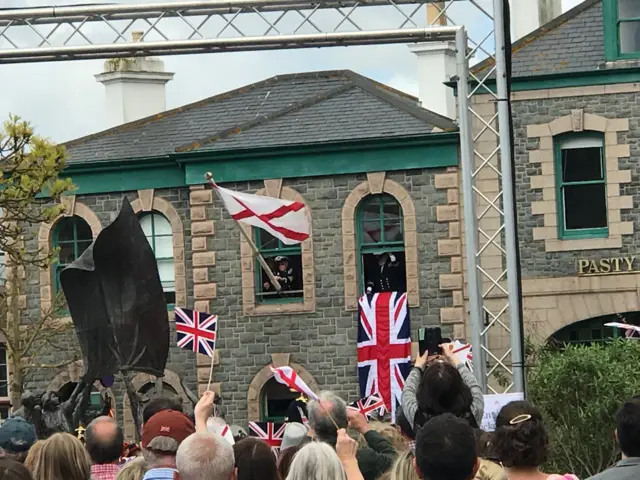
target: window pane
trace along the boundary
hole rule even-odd
[[[619,26],[619,33],[620,53],[631,53],[640,52],[640,22],[636,21],[632,22],[621,22]]]
[[[376,196],[375,196],[364,204],[361,208],[362,216],[363,221],[371,220],[376,220],[380,218],[380,199]]]
[[[153,214],[153,219],[154,225],[155,235],[172,235],[172,230],[171,226],[169,222],[163,215],[157,214]]]
[[[599,180],[603,180],[602,157],[602,148],[583,148],[562,150],[562,178],[563,182],[577,182]]]
[[[142,228],[145,235],[145,236],[150,237],[152,236],[152,215],[145,215],[140,218],[140,224]]]
[[[85,221],[78,217],[73,217],[75,221],[76,227],[76,240],[92,240],[93,236],[91,230],[89,226]]]
[[[70,241],[74,241],[74,224],[73,217],[61,219],[56,228],[55,233],[55,237],[58,242]]]
[[[379,219],[374,221],[367,221],[363,222],[362,227],[362,243],[378,243],[382,241],[381,229]]]
[[[78,242],[78,257],[90,246],[92,242],[88,241],[83,241],[85,242]]]
[[[75,259],[74,247],[73,243],[65,243],[59,246],[59,250],[58,259],[59,263],[64,265],[72,263]]]
[[[277,249],[279,246],[279,240],[263,229],[258,229],[259,235],[259,248],[264,249]]]
[[[618,0],[619,10],[619,18],[621,19],[636,18],[640,17],[640,2],[637,0]]]
[[[563,187],[563,191],[565,207],[565,229],[570,230],[593,228],[602,228],[607,226],[606,195],[605,184],[594,184],[592,185],[572,185]]]
[[[385,223],[384,238],[384,242],[399,242],[403,240],[402,224],[398,223],[394,224],[389,224]]]
[[[169,259],[170,260],[160,260],[157,262],[160,278],[163,283],[167,282],[172,283],[175,281],[175,273],[174,269],[173,260]]]
[[[258,284],[255,289],[257,298],[260,302],[276,301],[280,301],[288,299],[303,299],[302,257],[301,253],[287,253],[288,265],[277,264],[275,260],[279,255],[265,257],[265,260],[274,276],[278,276],[286,280],[280,282],[282,291],[278,293],[270,282],[269,277],[256,260],[256,271],[261,272],[257,278]]]
[[[155,241],[155,249],[154,253],[157,259],[164,258],[173,258],[173,241],[171,236],[156,236]]]

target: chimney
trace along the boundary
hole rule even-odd
[[[456,119],[456,105],[453,90],[444,84],[457,74],[456,59],[456,50],[454,42],[443,41],[409,45],[410,51],[418,56],[419,99],[422,107],[452,119]],[[427,3],[427,24],[443,26],[447,24],[445,15],[438,16],[444,7],[441,3]]]
[[[562,14],[562,0],[511,0],[511,20],[513,37],[512,40],[517,41]]]
[[[174,73],[165,72],[164,62],[156,58],[145,57],[137,58],[122,58],[106,60],[104,64],[104,72],[95,76],[96,80],[105,86],[108,127],[113,127],[140,119],[166,110],[165,85],[173,78]],[[138,42],[143,40],[143,32],[135,31],[131,34],[133,41]]]

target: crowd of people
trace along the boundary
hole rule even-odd
[[[343,399],[329,391],[320,392],[319,399],[308,404],[308,424],[287,423],[279,454],[274,455],[272,447],[260,439],[251,437],[239,438],[232,444],[212,428],[215,394],[207,391],[195,407],[192,421],[175,399],[162,397],[152,399],[144,409],[140,450],[126,449],[121,427],[111,417],[98,417],[86,428],[84,443],[69,433],[60,433],[38,440],[33,426],[20,417],[9,418],[0,427],[0,480],[436,480],[572,480],[576,476],[544,473],[541,468],[548,456],[549,442],[540,410],[526,401],[511,402],[500,410],[494,433],[479,430],[484,408],[482,392],[473,375],[465,365],[457,361],[449,345],[443,345],[443,354],[438,356],[420,355],[406,381],[402,402],[394,423],[369,421],[359,412],[348,408]],[[616,439],[622,453],[622,460],[610,469],[596,476],[593,480],[640,479],[640,396],[623,404],[616,417]]]

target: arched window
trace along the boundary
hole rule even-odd
[[[272,377],[263,386],[261,392],[261,417],[262,421],[277,422],[283,422],[287,414],[287,410],[292,401],[300,397],[299,393],[291,390],[286,386],[279,383]]]
[[[165,297],[167,304],[171,306],[175,304],[175,276],[173,250],[173,243],[172,228],[170,222],[161,214],[155,212],[145,214],[140,217],[140,223],[156,258],[161,282],[165,293]]]
[[[625,336],[625,330],[605,326],[606,323],[616,322],[629,324],[637,326],[640,325],[640,312],[629,312],[627,313],[601,316],[573,323],[557,331],[549,340],[549,344],[560,346],[568,344],[581,344],[602,343],[609,340]],[[637,337],[638,333],[633,335]]]
[[[404,224],[402,208],[398,201],[392,196],[387,194],[365,196],[358,207],[356,218],[356,234],[359,262],[358,266],[361,292],[366,291],[367,287],[371,287],[374,293],[382,291],[406,292],[406,271],[404,245]]]
[[[92,230],[85,220],[77,216],[63,218],[56,224],[53,236],[53,244],[54,248],[59,248],[57,265],[55,265],[54,278],[54,291],[58,292],[60,288],[60,274],[63,269],[77,259],[91,244],[93,240]]]

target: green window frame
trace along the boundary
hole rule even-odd
[[[173,309],[175,305],[175,273],[173,249],[173,233],[171,225],[168,219],[159,212],[154,211],[152,212],[146,212],[139,216],[139,220],[156,259],[161,280],[168,308]],[[157,256],[158,249],[162,250],[162,256]]]
[[[565,203],[564,192],[566,187],[584,185],[604,185],[605,207],[608,201],[607,195],[606,174],[606,155],[603,135],[599,133],[589,132],[590,133],[570,134],[560,135],[554,138],[554,171],[556,191],[557,214],[558,224],[558,239],[574,239],[605,238],[609,236],[608,219],[608,210],[606,210],[607,218],[607,226],[595,228],[573,229],[567,229],[566,224]],[[585,142],[585,145],[600,146],[601,151],[600,158],[600,163],[602,174],[602,178],[597,180],[583,181],[564,181],[563,171],[562,170],[563,150],[569,150],[562,147],[573,142],[574,142],[575,148],[578,149],[581,142]]]
[[[364,198],[358,206],[356,214],[356,239],[358,255],[358,271],[360,295],[365,291],[363,255],[368,254],[375,254],[404,252],[405,248],[404,239],[404,217],[402,207],[398,201],[391,195],[385,193],[370,195]],[[366,234],[366,228],[368,224],[374,226],[378,225],[380,236],[378,240],[373,239],[371,235]],[[388,240],[386,231],[399,228],[401,236],[400,240]],[[395,220],[391,220],[392,215],[387,214],[384,209],[389,206],[397,207],[398,214]],[[373,214],[377,211],[377,219]]]
[[[638,35],[640,35],[640,16],[624,18],[620,18],[620,11],[619,4],[621,0],[603,0],[604,24],[605,58],[608,61],[631,59],[635,59],[640,58],[640,50],[632,52],[622,52],[620,33],[621,29],[636,22],[638,29]]]
[[[53,234],[53,247],[62,251],[70,251],[72,258],[70,262],[60,263],[60,251],[58,254],[58,259],[54,266],[54,294],[56,294],[61,290],[60,281],[60,274],[63,269],[74,261],[90,246],[93,241],[93,237],[91,228],[85,220],[78,216],[63,217],[56,225]],[[60,236],[64,230],[69,230],[64,233],[71,233],[70,238],[61,239]]]
[[[278,256],[285,256],[289,258],[289,266],[292,266],[292,257],[299,257],[299,268],[294,268],[301,281],[303,280],[302,257],[302,248],[301,244],[291,245],[287,245],[264,230],[259,228],[252,228],[254,241],[260,255],[269,263],[269,260]],[[304,303],[304,293],[302,289],[298,290],[292,290],[291,293],[297,296],[279,296],[275,294],[270,295],[264,294],[262,285],[266,276],[263,277],[263,269],[256,257],[254,270],[255,274],[255,291],[256,303],[263,304],[294,303]]]

